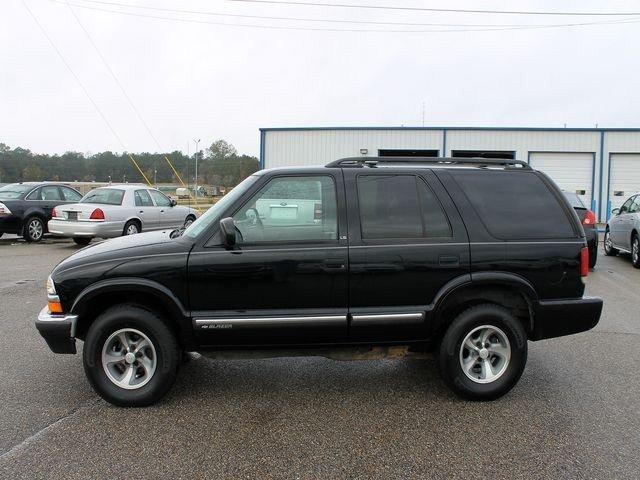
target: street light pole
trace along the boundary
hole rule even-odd
[[[195,155],[195,194],[197,200],[198,192],[198,151],[199,153],[198,146],[201,139],[197,139],[199,140],[194,140],[196,146]]]

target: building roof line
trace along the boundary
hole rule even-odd
[[[615,127],[609,128],[551,127],[509,127],[489,126],[477,127],[445,126],[431,126],[427,127],[415,126],[368,126],[364,127],[336,126],[334,127],[263,127],[258,130],[262,132],[275,131],[344,131],[373,130],[382,131],[386,130],[403,131],[465,131],[520,131],[559,132],[563,131],[568,132],[640,132],[640,128]]]

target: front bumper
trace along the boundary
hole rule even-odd
[[[530,340],[538,340],[574,334],[592,329],[599,321],[603,305],[602,299],[595,297],[584,297],[580,299],[571,299],[547,301],[540,301],[535,309],[534,328]]]
[[[78,315],[58,315],[52,314],[48,311],[48,307],[44,307],[40,312],[35,323],[36,327],[41,335],[45,340],[50,348],[55,353],[59,353],[76,354],[75,334]]]
[[[124,222],[71,221],[63,220],[52,220],[48,221],[48,230],[50,234],[66,237],[88,237],[92,238],[96,237],[105,238],[117,237],[122,235],[124,226]]]

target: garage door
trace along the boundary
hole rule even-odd
[[[610,159],[609,200],[608,204],[607,217],[609,216],[610,212],[613,208],[619,208],[629,196],[636,192],[640,191],[640,154],[611,154]]]
[[[553,179],[562,190],[573,192],[579,195],[584,204],[591,209],[595,211],[595,206],[592,201],[592,186],[593,164],[594,155],[591,153],[531,153],[530,158],[530,163],[532,167],[545,173]]]

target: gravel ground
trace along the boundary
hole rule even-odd
[[[252,360],[211,360],[200,356],[184,365],[174,388],[162,403],[147,409],[118,409],[97,398],[85,380],[80,357],[51,354],[32,324],[45,299],[44,282],[53,265],[78,248],[68,241],[49,240],[34,246],[6,236],[0,240],[0,406],[0,478],[362,478],[576,478],[637,479],[640,468],[640,377],[637,373],[640,299],[640,271],[633,270],[628,257],[601,257],[589,280],[587,293],[605,298],[604,315],[596,330],[579,335],[530,344],[529,362],[520,382],[508,396],[489,404],[459,401],[441,384],[433,360],[410,360],[341,362],[320,358]]]

